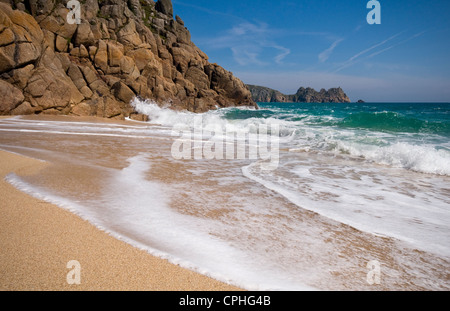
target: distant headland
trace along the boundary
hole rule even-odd
[[[294,102],[317,103],[323,103],[327,102],[336,103],[351,103],[350,99],[340,87],[336,88],[330,88],[329,90],[321,89],[319,92],[309,87],[305,88],[301,86],[296,93],[292,95],[287,95],[282,93],[278,91],[267,87],[252,85],[247,85],[252,95],[252,99],[256,102]]]

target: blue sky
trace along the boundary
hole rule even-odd
[[[301,86],[309,86],[317,89],[341,86],[353,102],[361,98],[367,101],[412,101],[416,102],[437,101],[450,101],[450,1],[436,0],[431,1],[407,0],[379,0],[381,7],[381,25],[369,25],[366,20],[368,0],[339,1],[335,0],[299,0],[295,1],[241,0],[214,1],[208,0],[173,0],[174,13],[180,16],[191,33],[192,41],[209,56],[211,62],[217,63],[233,73],[246,83],[267,86],[291,95]]]

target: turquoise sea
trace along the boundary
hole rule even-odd
[[[282,135],[292,135],[291,146],[319,151],[329,151],[362,157],[366,160],[425,173],[446,175],[450,175],[450,103],[358,103],[344,104],[326,103],[322,104],[296,103],[258,103],[261,110],[248,110],[236,109],[228,111],[224,117],[229,120],[243,120],[262,119],[280,123],[282,127]]]

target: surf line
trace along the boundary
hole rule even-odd
[[[225,129],[218,125],[207,124],[203,126],[202,116],[195,116],[199,119],[193,121],[194,127],[187,127],[186,124],[175,124],[172,130],[172,136],[178,137],[172,145],[171,152],[173,158],[179,160],[200,160],[204,159],[209,160],[234,160],[262,160],[261,169],[266,170],[274,170],[278,168],[280,156],[280,129],[279,124],[264,124],[254,125],[246,129],[237,130],[232,126],[227,124]]]

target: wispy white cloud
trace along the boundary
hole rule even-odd
[[[284,60],[291,52],[291,50],[277,43],[274,39],[278,31],[270,28],[266,23],[256,23],[244,22],[235,25],[221,36],[209,40],[208,44],[210,48],[221,49],[230,49],[236,62],[240,65],[266,65],[271,63],[282,64]]]
[[[426,31],[422,31],[418,33],[417,33],[410,37],[400,42],[383,49],[379,51],[373,53],[368,56],[367,58],[371,58],[375,56],[383,53],[395,47],[405,43],[418,37],[426,33]]]
[[[369,52],[374,49],[394,39],[403,33],[404,32],[400,32],[379,43],[376,44],[362,51],[351,57],[348,61],[349,62],[350,62]]]
[[[291,50],[282,46],[281,46],[276,45],[272,47],[280,51],[280,53],[275,57],[275,61],[277,64],[281,64],[285,57],[289,55],[291,52]]]
[[[353,32],[357,32],[363,28],[363,26],[364,25],[361,24],[357,25],[353,31]]]
[[[350,67],[362,60],[366,60],[381,54],[396,47],[416,38],[424,34],[427,31],[421,31],[406,39],[381,49],[382,50],[374,51],[378,48],[392,41],[401,35],[405,33],[405,31],[402,31],[378,43],[373,45],[368,48],[361,51],[351,57],[346,61],[340,64],[340,66],[333,72],[335,73],[339,72],[346,68]],[[367,53],[372,52],[371,55]]]
[[[259,59],[260,50],[258,47],[248,46],[242,45],[244,46],[239,46],[231,47],[231,50],[233,54],[234,59],[239,65],[244,66],[252,64],[253,65],[257,65],[262,66],[267,64]]]
[[[318,55],[318,58],[321,63],[323,63],[328,60],[328,59],[331,55],[336,47],[344,40],[342,39],[338,39],[334,41],[329,48],[325,50]]]

